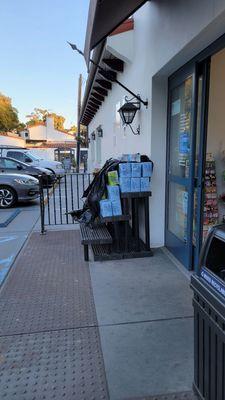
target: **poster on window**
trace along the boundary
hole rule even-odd
[[[182,132],[184,133],[180,133],[179,140],[179,153],[182,155],[187,155],[189,153],[190,147],[190,143],[189,136],[190,138],[189,132]]]

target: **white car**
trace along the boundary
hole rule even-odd
[[[58,177],[64,176],[65,174],[65,170],[61,162],[44,159],[41,158],[33,154],[28,150],[22,148],[18,148],[0,147],[0,156],[3,157],[9,157],[14,159],[25,163],[30,165],[34,167],[38,167],[45,168],[53,172]]]

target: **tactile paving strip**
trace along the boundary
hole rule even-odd
[[[0,336],[24,333],[41,332],[49,330],[53,330],[91,326],[97,326],[97,321],[89,271],[88,264],[83,261],[83,249],[80,243],[80,236],[78,231],[53,231],[42,237],[39,233],[33,233],[27,244],[17,260],[0,294]]]
[[[1,400],[82,400],[99,400],[108,399],[107,388],[98,330],[97,328],[83,328],[42,333],[10,336],[1,338],[0,357],[0,396]]]
[[[160,395],[150,396],[139,398],[134,398],[128,400],[198,400],[198,397],[192,392],[182,392],[180,393],[175,393]]]

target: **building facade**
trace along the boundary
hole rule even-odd
[[[91,67],[83,103],[81,121],[88,126],[90,142],[90,169],[102,165],[107,158],[119,156],[123,153],[139,152],[148,155],[155,165],[152,181],[152,196],[150,204],[151,247],[165,246],[190,270],[196,267],[201,244],[210,226],[223,221],[225,213],[223,195],[225,191],[224,170],[225,133],[223,119],[225,103],[224,95],[225,90],[225,3],[220,0],[203,0],[186,2],[182,0],[164,1],[151,0],[147,2],[133,14],[132,21],[123,23],[120,28],[115,30],[95,48],[91,57],[105,69],[104,84],[99,69]],[[125,101],[125,96],[132,97],[108,75],[107,71],[113,71],[117,79],[144,100],[148,99],[148,107],[141,105],[132,125],[134,132],[140,125],[140,135],[134,135],[128,126],[123,126],[117,111]],[[106,90],[99,90],[104,85]]]

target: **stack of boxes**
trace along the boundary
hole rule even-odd
[[[121,193],[137,192],[146,192],[150,191],[150,179],[152,175],[153,166],[152,162],[148,162],[132,163],[126,162],[128,163],[123,163],[119,164],[119,170],[120,180],[119,178]]]
[[[150,180],[152,175],[153,169],[153,162],[124,162],[119,164],[119,180],[117,171],[112,171],[108,172],[107,199],[102,199],[100,202],[100,213],[102,217],[107,217],[118,216],[122,215],[122,209],[121,205],[120,190],[122,193],[143,192],[150,192]]]
[[[121,204],[119,183],[117,171],[111,171],[109,172],[108,173],[108,181],[109,185],[107,187],[107,199],[104,199],[100,201],[100,213],[102,217],[107,217],[118,216],[122,215],[122,209]]]

